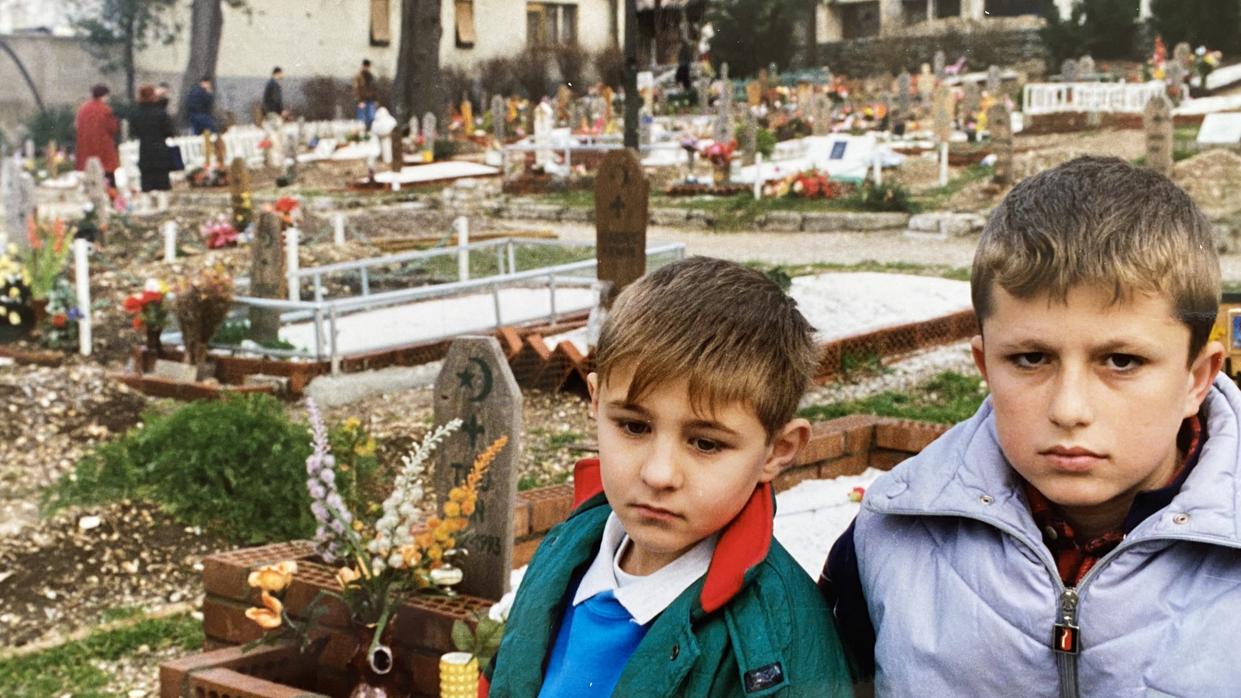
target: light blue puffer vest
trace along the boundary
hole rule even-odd
[[[1241,390],[1221,376],[1206,398],[1207,438],[1198,463],[1171,504],[1145,520],[1089,572],[1076,589],[1066,590],[1025,502],[1018,481],[999,450],[990,400],[972,417],[872,484],[856,522],[855,539],[861,578],[876,636],[877,696],[1241,696],[1241,465]],[[1051,649],[1056,626],[1077,626],[1079,653],[1061,653]]]

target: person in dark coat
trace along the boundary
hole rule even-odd
[[[214,103],[214,98],[211,76],[205,76],[187,93],[185,105],[190,126],[194,135],[199,135],[205,131],[218,132],[213,115]]]
[[[167,98],[160,99],[155,86],[143,85],[138,90],[138,105],[131,123],[131,132],[139,142],[139,159],[138,164],[141,176],[141,191],[145,193],[152,192],[168,192],[171,188],[169,174],[173,166],[171,151],[165,140],[175,135],[173,123],[167,111]]]
[[[272,114],[279,116],[283,114],[284,110],[281,81],[283,76],[282,68],[275,67],[269,80],[266,85],[263,96],[262,105],[265,117]]]
[[[113,183],[113,173],[119,165],[119,159],[116,141],[119,130],[119,123],[105,100],[110,91],[105,85],[99,84],[91,88],[92,98],[79,109],[75,121],[76,134],[75,167],[80,171],[85,169],[87,161],[92,157],[98,157],[108,178]]]

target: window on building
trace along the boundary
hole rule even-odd
[[[928,8],[929,0],[902,0],[902,4],[903,24],[908,25],[917,24],[926,21],[928,17]]]
[[[955,18],[961,16],[961,0],[935,0],[935,16],[938,18]]]
[[[473,0],[455,0],[455,10],[456,44],[458,48],[472,48],[476,40],[474,20],[474,8]]]
[[[985,0],[985,12],[991,16],[1015,16],[1035,14],[1040,14],[1040,0]]]
[[[861,38],[878,35],[880,30],[879,2],[862,2],[838,5],[842,30],[842,39],[848,39]]]
[[[550,47],[562,44],[572,44],[578,41],[578,21],[576,5],[535,2],[527,3],[527,44],[538,47]]]
[[[375,46],[390,46],[391,39],[389,9],[389,0],[370,0],[370,45]]]

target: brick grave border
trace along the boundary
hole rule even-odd
[[[295,541],[213,554],[203,560],[205,652],[163,663],[160,668],[160,698],[200,698],[212,695],[234,698],[290,698],[317,695],[278,682],[310,682],[334,692],[347,685],[346,664],[357,644],[348,628],[346,608],[329,598],[320,623],[328,639],[315,667],[300,661],[295,651],[285,647],[267,647],[242,654],[237,646],[260,637],[259,628],[244,615],[246,609],[259,604],[258,594],[245,583],[251,569],[288,559],[299,560],[299,571],[285,595],[286,608],[297,618],[320,589],[335,589],[334,568],[316,561],[309,541]],[[917,453],[950,428],[945,425],[864,415],[854,415],[812,424],[811,440],[796,460],[773,481],[776,491],[788,490],[803,481],[859,474],[871,467],[886,470]],[[453,649],[450,630],[454,621],[476,611],[486,611],[491,601],[463,595],[454,597],[420,596],[404,604],[397,614],[397,637],[394,648],[399,670],[411,678],[411,695],[417,698],[438,696],[438,657]],[[527,564],[544,535],[572,511],[572,486],[566,484],[519,492],[514,515],[514,567]]]

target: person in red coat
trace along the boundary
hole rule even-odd
[[[119,129],[118,122],[112,111],[103,99],[110,93],[106,85],[98,84],[91,88],[92,99],[85,103],[79,110],[76,117],[76,170],[84,170],[88,159],[92,157],[99,158],[110,184],[115,187],[113,174],[119,165],[119,160],[116,140]]]

